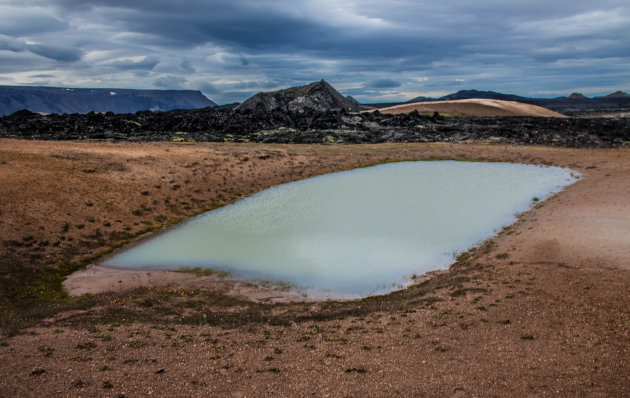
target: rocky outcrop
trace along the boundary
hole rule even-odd
[[[216,104],[204,96],[200,91],[186,90],[141,90],[119,89],[93,89],[11,86],[0,86],[0,116],[7,115],[23,109],[27,109],[33,112],[62,114],[67,113],[107,112],[122,113],[131,113],[143,110],[166,111],[176,109],[196,109],[215,106]]]
[[[273,92],[261,92],[248,99],[236,108],[237,111],[242,112],[264,113],[278,110],[284,112],[303,112],[307,110],[321,112],[341,110],[352,111],[364,110],[369,108],[362,105],[351,97],[345,97],[342,95],[329,84],[323,80],[304,86],[294,87]]]

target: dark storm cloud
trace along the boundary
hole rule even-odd
[[[25,43],[10,36],[0,35],[0,50],[4,50],[8,51],[17,52],[25,51],[26,47]]]
[[[0,34],[15,36],[19,36],[42,33],[62,31],[68,29],[68,23],[61,20],[55,17],[45,10],[37,8],[25,7],[16,8],[0,5]]]
[[[382,59],[411,55],[425,63],[440,57],[455,45],[452,33],[439,39],[417,35],[407,27],[365,25],[361,23],[345,25],[344,20],[332,25],[324,18],[312,18],[300,4],[287,1],[235,1],[229,2],[219,1],[153,2],[136,1],[122,2],[98,1],[79,2],[64,0],[55,2],[65,8],[66,12],[72,13],[82,9],[91,9],[93,13],[113,21],[121,30],[142,34],[146,44],[167,47],[186,48],[190,49],[209,43],[231,48],[235,51],[263,54],[270,52],[290,53],[296,51],[322,57],[329,57],[352,59],[363,57]],[[240,60],[243,66],[251,62],[243,56]],[[142,44],[142,38],[136,36],[136,44]],[[317,8],[325,9],[327,5],[323,3]]]
[[[145,69],[150,70],[154,68],[159,62],[159,59],[155,57],[146,57],[139,61],[134,61],[130,59],[113,61],[107,65],[120,70],[141,70]]]
[[[291,3],[256,1],[213,1],[193,0],[177,2],[167,1],[89,1],[57,0],[52,2],[68,13],[98,13],[128,31],[142,33],[163,39],[162,45],[191,48],[208,42],[228,44],[244,48],[293,47],[296,42],[305,43],[309,38],[317,40],[318,36],[327,34],[325,27],[311,22],[303,17],[282,11],[297,7]]]
[[[183,0],[179,1],[103,0],[32,0],[26,5],[16,0],[6,0],[0,11],[0,52],[19,54],[32,72],[55,76],[66,84],[76,80],[110,86],[121,86],[200,89],[218,102],[241,101],[254,93],[326,79],[346,94],[351,94],[363,101],[402,100],[425,94],[443,94],[463,88],[491,89],[525,95],[561,95],[582,88],[594,95],[630,87],[630,36],[626,33],[630,22],[630,6],[626,0],[574,0],[511,2],[500,0],[452,0],[443,2],[399,0],[393,4],[372,0],[305,0],[299,1],[277,0]],[[15,79],[23,69],[19,63],[1,68],[5,79]],[[26,54],[36,54],[44,58],[39,71],[32,68],[33,57]]]
[[[65,62],[72,62],[80,60],[83,54],[81,50],[76,48],[65,46],[46,45],[38,44],[31,45],[27,45],[26,49],[31,52],[38,55],[51,59],[58,61]]]
[[[82,57],[83,53],[80,49],[66,46],[35,44],[29,44],[21,40],[8,36],[0,35],[0,50],[4,50],[14,52],[21,52],[28,51],[43,57],[63,62],[73,62],[78,60]]]

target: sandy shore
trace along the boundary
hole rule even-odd
[[[270,303],[308,301],[312,301],[316,298],[308,298],[300,293],[290,290],[280,290],[271,286],[266,286],[214,276],[199,275],[194,273],[157,270],[137,270],[117,268],[94,264],[83,270],[78,271],[72,274],[64,281],[63,285],[71,296],[79,296],[87,294],[95,294],[111,292],[126,292],[139,287],[150,288],[169,286],[176,287],[180,289],[211,290],[235,297],[243,297],[249,300],[265,303]]]
[[[0,361],[12,364],[0,368],[1,395],[34,396],[148,396],[456,396],[630,396],[630,150],[579,150],[481,145],[269,146],[204,144],[185,146],[163,143],[154,144],[52,143],[3,140],[0,148],[1,240],[27,243],[2,245],[6,254],[29,259],[33,266],[45,267],[100,251],[123,231],[131,233],[193,214],[271,185],[326,172],[392,159],[477,158],[567,166],[583,174],[582,180],[525,214],[520,220],[456,267],[415,290],[355,303],[278,304],[261,310],[270,317],[231,327],[209,318],[249,310],[244,301],[218,310],[219,295],[202,295],[196,290],[226,289],[217,278],[179,274],[167,277],[170,291],[154,288],[107,295],[95,306],[60,314],[26,334],[0,339]],[[88,269],[112,285],[130,287],[149,281],[138,276],[124,280]],[[163,321],[139,319],[138,314],[164,314]],[[34,240],[50,245],[25,245]],[[273,289],[265,293],[273,301]]]

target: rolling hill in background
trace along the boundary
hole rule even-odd
[[[165,111],[176,109],[196,109],[216,106],[216,104],[203,95],[200,91],[186,90],[144,90],[122,89],[95,89],[13,86],[0,86],[0,116],[10,114],[20,110],[27,109],[34,112],[62,114],[69,113],[107,112],[122,113],[134,113],[142,110]]]
[[[620,91],[605,96],[599,97],[589,98],[579,93],[573,93],[568,97],[546,98],[531,98],[510,94],[506,94],[490,91],[468,90],[463,90],[439,98],[417,97],[405,103],[412,103],[442,101],[478,99],[483,99],[509,101],[513,101],[540,106],[565,115],[571,115],[586,112],[623,111],[630,109],[630,94]],[[381,108],[399,104],[378,104],[377,107]]]
[[[617,91],[606,96],[602,98],[630,98],[630,94],[627,93],[622,91]]]
[[[514,101],[480,98],[474,98],[472,99],[458,99],[434,101],[428,101],[403,104],[385,108],[380,108],[379,112],[386,114],[391,114],[408,113],[413,111],[424,112],[436,112],[443,114],[457,116],[486,117],[509,116],[557,117],[562,118],[567,116],[540,106]]]

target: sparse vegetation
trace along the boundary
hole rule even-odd
[[[127,343],[128,346],[132,348],[136,348],[137,349],[142,347],[146,345],[146,342],[142,340],[132,340]]]
[[[530,332],[526,331],[523,331],[520,336],[520,339],[523,340],[533,340],[535,339],[534,335]]]
[[[195,267],[180,267],[175,271],[180,272],[194,274],[200,276],[212,276],[221,278],[225,278],[229,276],[229,274],[227,271],[217,270],[209,268]]]
[[[345,373],[352,373],[356,372],[357,373],[362,374],[367,372],[367,370],[361,367],[362,368],[349,368],[345,370]]]
[[[91,342],[87,342],[85,343],[78,343],[75,347],[76,349],[83,350],[91,350],[97,347],[95,343]]]
[[[611,314],[620,313],[616,306],[626,301],[606,306],[608,293],[594,281],[580,279],[592,276],[567,259],[555,260],[549,266],[523,265],[521,257],[499,241],[500,251],[490,242],[469,253],[460,254],[450,272],[390,294],[351,301],[287,304],[263,304],[231,297],[219,292],[174,288],[143,288],[121,293],[110,293],[71,298],[64,293],[61,283],[66,275],[142,235],[202,211],[207,206],[218,206],[217,195],[222,192],[225,202],[245,189],[238,185],[238,171],[221,186],[211,180],[223,181],[220,166],[206,174],[210,182],[203,186],[194,176],[181,174],[182,168],[175,169],[177,181],[191,181],[176,192],[169,190],[168,179],[145,181],[131,190],[129,206],[103,216],[93,212],[108,202],[90,194],[94,207],[81,206],[87,198],[79,200],[77,208],[64,209],[40,230],[40,222],[21,226],[20,234],[3,236],[0,259],[0,321],[4,333],[17,335],[29,326],[40,325],[40,337],[25,335],[0,340],[0,351],[7,355],[28,353],[31,363],[21,369],[19,376],[33,383],[43,383],[57,374],[60,366],[94,371],[90,376],[70,372],[57,388],[67,395],[131,393],[117,381],[123,371],[134,377],[173,377],[170,365],[146,353],[159,349],[184,358],[195,350],[208,352],[204,359],[213,370],[182,381],[202,393],[204,378],[209,386],[221,385],[222,373],[236,382],[242,378],[279,381],[292,378],[297,367],[312,359],[313,374],[328,364],[327,370],[350,381],[362,380],[365,373],[377,375],[374,358],[392,358],[399,353],[420,352],[429,364],[416,363],[423,374],[434,375],[432,361],[452,360],[455,367],[460,366],[461,352],[472,348],[466,346],[467,339],[495,333],[501,337],[496,346],[512,350],[502,352],[501,360],[511,363],[515,347],[529,359],[533,348],[542,350],[551,358],[559,354],[554,347],[558,335],[568,340],[561,347],[575,353],[570,357],[589,365],[578,373],[589,380],[617,380],[597,361],[591,359],[623,339],[625,324]],[[559,313],[558,325],[542,325],[512,310],[536,304],[546,296],[538,294],[542,281],[533,279],[538,272],[571,280],[571,289],[596,301],[586,304],[599,308],[588,333],[574,327],[570,318]],[[393,146],[350,148],[361,159],[352,162],[361,163],[395,157],[414,159],[420,157],[413,147]],[[334,153],[311,169],[304,149],[286,146],[284,157],[305,158],[305,176],[355,165],[335,157],[337,147],[309,149]],[[244,169],[278,161],[282,158],[252,151],[240,153],[233,161],[249,156]],[[149,199],[140,191],[159,182],[182,213],[173,213],[153,190]],[[558,370],[550,360],[522,368],[536,388],[541,372]],[[142,200],[154,210],[143,217],[166,225],[144,229],[141,219],[131,219],[133,209],[141,209]],[[574,391],[606,393],[600,382],[597,392],[587,384],[558,394],[570,395]],[[103,241],[93,246],[88,241],[102,223]],[[482,147],[483,158],[501,160],[502,154]],[[572,386],[578,386],[574,373],[567,372],[562,379]],[[276,183],[292,177],[276,167]],[[449,154],[455,158],[463,157],[468,149],[458,147]],[[210,200],[200,205],[185,196],[194,192],[196,198]],[[19,351],[24,340],[37,341],[26,351]],[[115,390],[101,390],[105,377],[110,380]],[[215,159],[215,154],[202,154],[211,160],[201,162],[200,169]],[[501,148],[518,159],[518,148]],[[29,376],[33,369],[46,369],[47,374]],[[620,357],[613,351],[606,351],[611,362]],[[192,209],[185,212],[179,202],[185,200]],[[132,160],[126,166],[131,172],[138,165]],[[50,318],[51,326],[41,326],[43,318]],[[82,232],[74,227],[79,222],[86,222]],[[75,347],[89,343],[96,345],[93,349]],[[50,245],[39,250],[39,243],[50,240]],[[497,358],[494,352],[488,352],[488,362]],[[500,259],[509,252],[510,265]],[[68,310],[78,310],[75,315],[65,318]],[[152,335],[134,334],[143,328]],[[602,275],[608,279],[612,274],[603,268]],[[73,338],[63,349],[58,343]],[[547,378],[549,385],[564,387]],[[43,254],[32,261],[29,254]],[[264,188],[262,183],[248,192]],[[599,331],[606,340],[592,334]],[[615,370],[626,368],[617,362]],[[101,169],[94,167],[101,178]],[[585,304],[577,301],[576,308]]]

